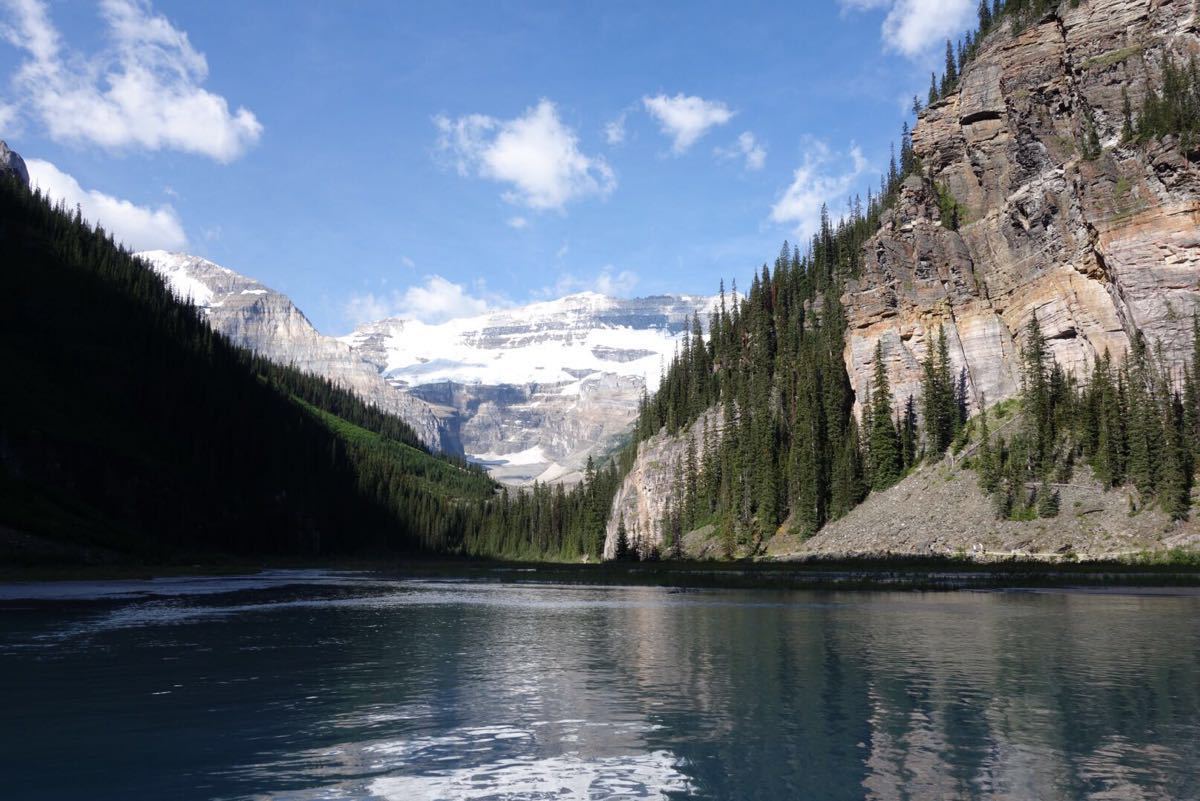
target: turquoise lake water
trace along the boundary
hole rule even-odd
[[[385,579],[362,574],[279,572],[252,577],[0,585],[0,758],[6,799],[642,799],[1200,799],[1200,597],[1184,592],[850,592],[695,590]]]

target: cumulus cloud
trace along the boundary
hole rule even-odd
[[[700,97],[677,94],[674,98],[660,94],[652,97],[648,96],[643,97],[643,104],[647,112],[659,122],[661,132],[672,139],[672,151],[677,154],[683,154],[711,128],[729,122],[735,113],[722,102],[706,100]]]
[[[136,250],[162,249],[167,250],[180,250],[187,247],[187,239],[180,218],[172,207],[166,204],[153,208],[138,205],[95,190],[85,190],[74,177],[60,170],[50,162],[29,158],[26,162],[32,185],[41,189],[44,195],[55,201],[61,200],[69,210],[78,206],[85,218],[113,233],[114,238]]]
[[[612,265],[605,265],[598,274],[592,277],[583,277],[568,273],[561,274],[554,285],[543,288],[538,294],[544,297],[553,298],[578,292],[589,291],[611,296],[628,296],[639,281],[638,274],[629,270],[618,270]]]
[[[529,222],[527,218],[518,215],[509,218],[505,223],[510,227],[519,230],[526,228],[528,226]]]
[[[852,144],[846,154],[836,154],[823,142],[811,140],[806,147],[801,166],[794,171],[792,182],[771,209],[770,218],[773,222],[792,226],[799,236],[806,239],[819,230],[821,205],[835,206],[846,198],[869,165],[858,146]]]
[[[385,294],[366,293],[352,296],[344,307],[345,316],[355,325],[391,317],[397,317],[431,323],[439,323],[447,320],[478,315],[508,303],[503,298],[489,294],[482,283],[478,283],[473,290],[438,275],[427,275],[423,283]]]
[[[439,149],[453,158],[459,173],[465,176],[472,174],[512,186],[503,196],[507,201],[537,210],[562,210],[570,201],[589,196],[608,196],[616,186],[615,176],[603,158],[586,155],[580,151],[577,134],[561,121],[554,103],[544,99],[522,116],[510,120],[501,120],[485,115],[473,114],[452,120],[443,116],[435,117],[434,122],[439,132]]]
[[[765,166],[766,154],[765,146],[758,142],[752,132],[747,131],[740,134],[735,145],[727,148],[716,147],[713,152],[721,159],[744,159],[745,170],[754,171],[760,170]]]
[[[232,112],[225,98],[201,88],[209,73],[206,57],[192,46],[186,33],[174,27],[165,17],[155,14],[146,0],[100,0],[100,14],[106,29],[107,47],[89,56],[66,47],[42,0],[7,0],[8,20],[0,29],[4,39],[27,54],[12,81],[22,107],[41,122],[54,141],[90,143],[113,149],[175,150],[203,155],[223,163],[236,159],[261,138],[262,126],[252,112],[240,106]]]
[[[935,45],[941,46],[947,38],[955,38],[970,24],[977,4],[969,0],[840,0],[843,9],[853,11],[886,9],[887,13],[881,27],[881,36],[887,48],[911,58],[922,55]]]

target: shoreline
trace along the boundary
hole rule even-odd
[[[381,557],[377,558],[225,560],[182,563],[118,563],[83,565],[0,566],[0,583],[144,580],[193,577],[251,576],[268,571],[307,571],[369,573],[384,579],[439,580],[550,584],[569,586],[656,586],[676,588],[792,589],[847,590],[898,589],[940,591],[988,589],[1163,587],[1200,588],[1200,565],[1192,561],[1148,563],[1112,562],[1052,563],[1034,560],[975,561],[937,557],[843,558],[794,561],[697,562],[673,561],[589,564],[431,558]]]

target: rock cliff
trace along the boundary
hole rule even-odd
[[[913,133],[913,147],[926,175],[907,179],[896,207],[885,213],[879,233],[865,246],[863,274],[848,285],[844,300],[850,327],[845,359],[860,398],[868,383],[876,344],[881,340],[896,398],[919,394],[920,363],[938,326],[945,326],[956,368],[966,367],[973,403],[999,401],[1020,389],[1019,355],[1024,327],[1035,314],[1057,359],[1069,370],[1087,370],[1094,356],[1106,350],[1120,357],[1135,327],[1163,348],[1169,360],[1179,360],[1190,345],[1190,319],[1200,294],[1200,153],[1183,153],[1173,140],[1141,144],[1121,143],[1123,89],[1136,110],[1150,85],[1160,89],[1159,67],[1164,49],[1183,61],[1200,50],[1196,3],[1189,1],[1097,0],[1066,4],[1015,34],[1007,23],[987,37],[959,81],[958,90],[922,112]],[[961,216],[958,231],[942,225],[938,194],[952,198]],[[1103,149],[1097,158],[1085,158],[1083,144],[1089,126],[1094,126]]]
[[[25,184],[29,185],[29,177],[27,168],[24,161],[20,155],[10,149],[5,141],[0,140],[0,174],[10,174],[14,175]]]
[[[1056,11],[1017,31],[1006,21],[988,35],[958,81],[958,90],[921,112],[911,143],[924,173],[907,178],[895,205],[883,214],[879,231],[864,246],[861,275],[848,282],[842,299],[849,322],[844,359],[858,398],[865,398],[877,342],[882,342],[896,409],[908,395],[920,396],[921,364],[940,325],[946,330],[955,372],[965,367],[972,406],[1004,400],[1020,390],[1020,354],[1025,327],[1035,314],[1056,360],[1069,370],[1086,372],[1097,354],[1123,355],[1137,329],[1177,365],[1191,346],[1191,317],[1200,299],[1200,152],[1184,152],[1173,138],[1141,144],[1121,142],[1123,89],[1136,110],[1150,87],[1161,89],[1160,66],[1164,50],[1180,62],[1200,53],[1200,4],[1187,0],[1096,0],[1061,4]],[[669,467],[686,451],[686,435],[671,439],[660,434],[644,443],[612,506],[605,553],[614,551],[617,518],[623,514],[632,537],[662,547],[660,520],[671,486]],[[1094,127],[1102,146],[1098,157],[1083,153],[1089,127]],[[956,207],[959,225],[943,224],[940,208]]]
[[[693,441],[697,460],[703,458],[705,444],[703,436],[706,424],[715,436],[720,431],[721,413],[718,407],[707,411],[687,429],[673,437],[662,431],[639,444],[633,467],[623,481],[614,498],[607,526],[603,557],[607,559],[615,558],[618,527],[622,521],[626,528],[630,546],[642,552],[657,548],[664,553],[668,550],[661,529],[663,515],[671,498],[677,472],[685,469],[689,438]]]

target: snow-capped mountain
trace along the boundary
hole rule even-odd
[[[339,339],[320,334],[286,296],[204,259],[159,251],[139,254],[167,279],[180,298],[191,298],[220,332],[269,358],[326,376],[408,421],[431,447],[462,454],[486,465],[496,478],[513,483],[577,479],[588,455],[601,455],[616,446],[632,425],[643,390],[654,390],[694,312],[706,321],[711,298],[662,296],[625,300],[588,292],[437,324],[395,318],[370,323]]]
[[[410,320],[388,319],[363,326],[341,340],[378,368],[389,381],[434,404],[454,407],[459,412],[457,437],[470,457],[488,465],[496,477],[517,483],[574,478],[590,454],[599,455],[617,445],[633,421],[643,389],[654,390],[693,313],[705,311],[711,303],[708,297],[661,296],[627,300],[582,292],[558,299],[432,325]]]
[[[435,450],[459,451],[458,443],[445,437],[447,427],[442,420],[453,415],[452,410],[433,408],[430,404],[394,387],[382,378],[374,367],[358,358],[349,346],[332,337],[321,335],[288,297],[240,274],[204,259],[184,254],[155,250],[137,254],[163,276],[179,299],[189,300],[202,311],[212,326],[238,344],[250,349],[273,361],[326,377],[380,408],[402,418],[414,428],[422,441]]]

